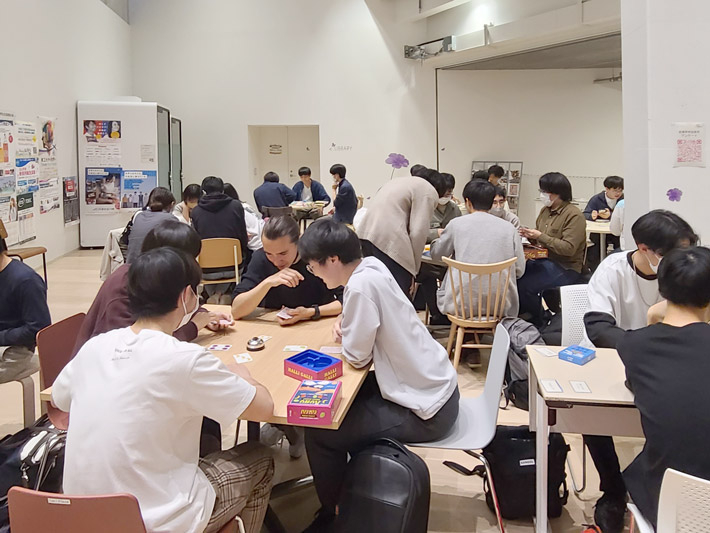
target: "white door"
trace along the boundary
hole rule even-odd
[[[319,126],[287,126],[288,164],[288,180],[282,179],[283,182],[292,187],[299,180],[298,169],[305,166],[311,169],[313,179],[320,181],[319,131]]]

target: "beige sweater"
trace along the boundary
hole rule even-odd
[[[418,273],[430,226],[430,221],[438,200],[438,194],[432,185],[422,178],[416,177],[401,177],[388,182],[377,192],[357,230],[359,238],[370,242],[414,276]]]

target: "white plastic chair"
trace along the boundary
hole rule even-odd
[[[660,494],[657,527],[657,533],[703,533],[708,531],[710,522],[710,480],[703,479],[671,469],[667,469],[664,475]]]
[[[495,507],[500,532],[504,533],[499,507],[490,465],[483,455],[475,451],[483,448],[489,444],[495,436],[499,409],[499,403],[510,343],[510,338],[506,329],[500,323],[496,328],[483,393],[474,398],[464,398],[460,400],[458,417],[452,431],[445,437],[437,441],[413,444],[410,446],[421,447],[460,450],[480,460],[485,467]],[[457,464],[457,471],[470,475],[474,473]]]
[[[629,528],[630,533],[655,533],[655,532],[651,524],[641,513],[637,506],[631,503],[627,503],[627,507],[631,514],[631,518]]]

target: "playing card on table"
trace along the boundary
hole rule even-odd
[[[258,338],[265,342],[266,342],[272,338],[272,336],[265,335],[262,335],[258,336]]]
[[[253,361],[253,359],[250,354],[246,353],[242,353],[240,354],[236,354],[233,356],[236,362],[239,363],[244,363],[248,362]]]
[[[288,345],[284,347],[283,351],[288,352],[300,352],[306,350],[308,347],[305,345]]]
[[[290,314],[284,309],[282,309],[276,316],[283,319],[288,319],[293,318],[291,314]]]
[[[231,348],[232,344],[213,344],[208,347],[208,350],[213,351],[227,351]]]
[[[342,354],[342,346],[322,346],[320,349],[321,352],[327,354]]]

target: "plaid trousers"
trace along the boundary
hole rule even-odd
[[[213,511],[205,533],[217,532],[238,514],[242,519],[247,533],[259,533],[268,507],[272,484],[274,462],[271,450],[257,442],[248,442],[230,449],[213,453],[199,460],[199,466],[212,485],[216,493],[216,498]]]

